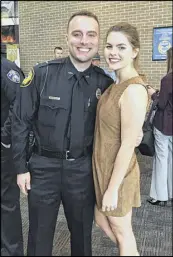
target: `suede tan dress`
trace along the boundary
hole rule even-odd
[[[97,108],[97,112],[95,128],[95,133],[93,154],[92,158],[93,168],[93,174],[96,196],[96,203],[98,208],[101,212],[103,196],[108,187],[110,179],[112,174],[115,161],[118,152],[121,145],[121,126],[120,109],[118,104],[121,96],[126,88],[131,84],[138,84],[145,85],[145,84],[141,77],[137,76],[119,84],[114,84],[109,87],[104,93],[101,97],[98,103]],[[118,195],[118,204],[116,210],[103,212],[107,216],[113,216],[117,217],[124,216],[130,211],[132,207],[140,207],[141,203],[140,194],[140,173],[135,152],[134,152],[128,169],[124,178],[119,188]]]

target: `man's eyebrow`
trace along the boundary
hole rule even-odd
[[[89,31],[86,33],[92,33],[97,34],[97,32],[95,31]]]
[[[71,32],[74,33],[78,32],[83,33],[79,30],[75,30]]]
[[[76,30],[72,31],[72,33],[81,33],[83,32],[79,30]],[[95,31],[87,31],[87,33],[92,33],[97,34],[97,32]]]

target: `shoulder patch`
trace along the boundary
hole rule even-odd
[[[9,78],[12,82],[16,83],[20,83],[20,76],[18,72],[14,70],[10,70],[7,74],[8,80]]]
[[[34,71],[32,68],[28,75],[22,82],[20,86],[21,87],[26,87],[30,85],[34,77]]]

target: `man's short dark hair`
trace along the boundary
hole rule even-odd
[[[55,47],[54,49],[54,53],[56,49],[60,50],[64,50],[63,49],[62,47]]]
[[[67,30],[68,32],[69,24],[74,17],[79,16],[84,16],[89,17],[94,19],[98,24],[99,26],[99,21],[97,16],[93,13],[89,11],[85,10],[84,10],[77,12],[73,14],[72,15],[69,19],[68,22],[67,26]]]

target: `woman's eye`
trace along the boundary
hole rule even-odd
[[[121,50],[127,49],[124,47],[119,47],[120,51]]]

